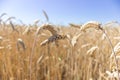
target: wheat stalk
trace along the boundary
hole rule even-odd
[[[38,27],[36,33],[35,32],[35,37],[33,42],[32,51],[31,51],[29,63],[30,63],[29,68],[30,66],[30,80],[31,80],[32,74],[32,61],[35,48],[36,44],[36,40],[39,33],[41,32],[42,28],[43,27]]]

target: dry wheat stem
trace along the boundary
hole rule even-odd
[[[35,36],[33,44],[32,49],[30,56],[30,61],[29,59],[30,63],[30,67],[29,65],[30,69],[30,80],[31,80],[32,76],[32,60],[33,56],[36,43],[36,36]]]
[[[33,43],[32,50],[30,55],[30,59],[29,62],[30,60],[29,64],[31,65],[29,65],[30,69],[30,80],[32,79],[32,61],[35,48],[36,44],[36,41],[39,31],[40,33],[41,27],[38,27],[37,31],[36,32],[35,37]]]

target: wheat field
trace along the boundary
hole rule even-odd
[[[117,75],[120,68],[119,58],[120,44],[120,28],[113,25],[109,28],[106,24],[102,27],[105,31],[107,33],[107,37],[102,31],[102,28],[101,30],[97,29],[94,25],[83,27],[80,25],[72,24],[68,26],[65,27],[58,25],[49,24],[25,26],[26,25],[17,25],[11,22],[9,23],[11,24],[0,23],[0,80],[114,80],[118,79],[118,75]],[[84,29],[89,28],[86,30]],[[112,43],[112,49],[111,46]]]

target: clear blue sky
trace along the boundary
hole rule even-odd
[[[115,20],[119,22],[120,22],[120,0],[0,0],[0,14],[4,13],[4,12],[8,14],[10,16],[14,16],[18,19],[20,19],[25,23],[32,23],[34,20],[39,19],[43,21],[45,21],[45,18],[42,12],[42,10],[45,10],[47,13],[49,17],[50,22],[54,23],[55,24],[67,24],[71,22],[76,23],[83,23],[90,20],[94,20],[102,22],[102,23]]]

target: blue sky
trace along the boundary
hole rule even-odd
[[[21,19],[24,23],[28,24],[33,22],[34,20],[39,19],[45,22],[45,18],[42,12],[42,10],[45,10],[47,13],[49,17],[50,22],[56,24],[67,24],[72,22],[75,23],[80,24],[78,23],[83,23],[90,20],[95,20],[104,23],[110,21],[116,20],[116,21],[120,22],[120,1],[118,0],[0,0],[0,14],[4,13],[4,12],[8,14],[8,16],[15,16],[17,19]]]

